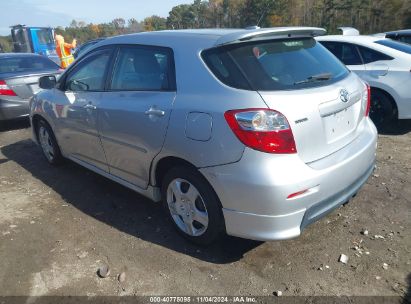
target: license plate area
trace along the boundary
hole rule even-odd
[[[332,143],[338,140],[352,132],[355,128],[356,123],[355,116],[354,105],[344,109],[338,112],[323,117],[324,129],[325,129],[326,137],[328,143]]]

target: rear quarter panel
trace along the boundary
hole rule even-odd
[[[410,88],[411,82],[411,56],[409,56],[408,60],[401,58],[397,58],[391,61],[380,61],[388,64],[389,68],[387,74],[383,76],[379,76],[374,74],[370,71],[361,76],[365,81],[369,83],[371,87],[378,88],[387,92],[394,100],[398,108],[398,114],[400,119],[411,118],[411,92]]]

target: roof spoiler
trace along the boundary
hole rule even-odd
[[[256,28],[251,28],[240,30],[237,32],[225,35],[221,37],[216,41],[215,46],[241,42],[251,40],[259,40],[273,38],[277,36],[312,36],[310,37],[325,35],[326,30],[322,28],[308,27],[280,27],[276,28],[266,28],[262,29]]]
[[[342,35],[347,36],[356,36],[360,35],[360,33],[357,29],[350,27],[339,27],[338,29],[342,31]]]

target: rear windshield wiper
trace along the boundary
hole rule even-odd
[[[323,74],[319,74],[311,76],[304,80],[296,82],[293,84],[296,85],[303,84],[318,81],[325,81],[331,79],[332,75],[331,73],[321,73]]]

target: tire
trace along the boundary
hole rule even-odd
[[[198,245],[209,245],[225,234],[224,218],[222,212],[222,208],[219,200],[213,189],[201,174],[196,170],[187,166],[179,166],[169,170],[164,177],[162,183],[161,191],[163,206],[166,213],[172,224],[183,237],[192,242]]]
[[[53,132],[50,126],[43,120],[39,120],[37,127],[37,136],[40,146],[47,161],[52,165],[58,165],[63,162],[63,158],[61,152],[56,140]]]
[[[371,100],[370,117],[378,129],[382,129],[390,125],[396,120],[397,116],[397,110],[390,97],[386,94],[378,90],[371,89]]]

